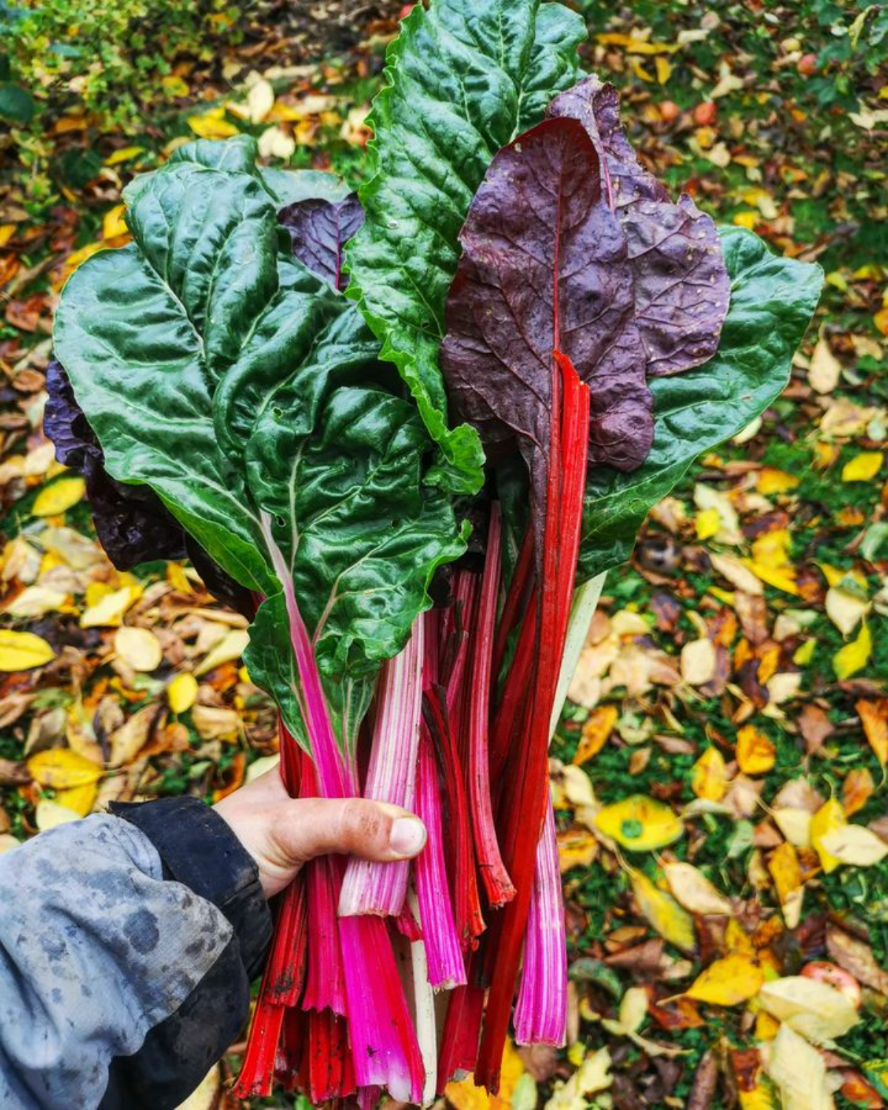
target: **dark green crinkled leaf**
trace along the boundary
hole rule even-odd
[[[129,194],[134,244],[92,256],[74,273],[65,288],[55,322],[55,345],[116,480],[149,485],[215,561],[244,586],[267,597],[248,663],[254,678],[278,698],[287,721],[305,741],[294,691],[288,627],[259,519],[265,510],[279,520],[275,536],[290,567],[307,627],[318,634],[318,656],[335,720],[350,740],[368,703],[379,663],[403,647],[417,614],[430,604],[425,589],[435,569],[464,550],[448,501],[424,483],[424,461],[432,445],[395,372],[378,362],[378,345],[354,305],[286,253],[281,254],[274,202],[253,173],[214,169],[207,161],[183,159],[144,179]]]
[[[642,467],[628,475],[602,468],[589,472],[577,581],[592,577],[629,559],[637,531],[650,508],[671,491],[697,456],[741,431],[778,396],[788,381],[793,354],[802,338],[819,299],[823,271],[817,266],[774,255],[757,235],[741,228],[721,228],[722,247],[731,282],[731,301],[717,354],[706,364],[680,375],[653,379],[650,384],[654,399],[655,427],[653,448]]]
[[[275,202],[277,209],[307,199],[321,199],[336,203],[345,198],[350,190],[348,185],[334,174],[316,170],[287,170],[257,166],[258,144],[251,135],[238,135],[225,140],[199,139],[179,147],[170,157],[169,163],[193,163],[225,172],[238,172],[255,175]],[[128,192],[149,180],[150,174],[136,179],[128,188]]]
[[[471,201],[496,151],[540,120],[551,97],[577,80],[576,46],[586,36],[582,18],[558,4],[539,4],[538,0],[434,0],[428,11],[417,3],[387,55],[386,86],[376,98],[370,120],[375,174],[359,192],[367,222],[348,247],[349,291],[382,344],[382,358],[394,362],[413,395],[432,438],[441,446],[442,459],[431,479],[453,492],[474,492],[482,482],[483,455],[476,432],[469,425],[448,428],[446,398],[436,355],[445,332],[444,306],[459,258],[458,235]]]
[[[54,324],[55,348],[69,375],[77,397],[104,450],[106,470],[118,481],[148,484],[216,562],[241,583],[264,594],[277,591],[277,583],[260,548],[258,518],[247,497],[242,475],[219,450],[212,422],[212,377],[204,366],[202,338],[163,276],[152,268],[133,243],[119,250],[99,252],[73,273],[64,290]],[[203,256],[203,264],[212,266],[212,258]]]

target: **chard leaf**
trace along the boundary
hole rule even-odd
[[[286,613],[261,522],[267,512],[275,518],[275,539],[290,568],[342,740],[353,741],[381,661],[403,648],[417,614],[431,603],[425,590],[437,566],[460,555],[464,547],[446,496],[426,486],[424,469],[432,444],[396,373],[378,362],[378,344],[353,304],[294,259],[277,253],[279,233],[273,202],[254,175],[186,161],[164,167],[133,191],[129,220],[136,241],[126,247],[93,255],[72,275],[64,291],[55,326],[55,343],[114,479],[150,487],[206,552],[243,586],[267,597],[249,658],[254,677],[277,697],[285,719],[308,746],[299,718]]]
[[[367,220],[346,251],[351,279],[348,292],[383,345],[381,357],[394,363],[413,395],[429,433],[441,449],[441,461],[429,478],[451,492],[472,493],[481,486],[484,459],[476,432],[469,425],[448,428],[446,398],[436,355],[445,331],[443,310],[459,257],[458,234],[473,197],[495,153],[522,130],[540,121],[550,97],[576,80],[576,46],[586,35],[582,18],[558,4],[540,4],[538,0],[434,0],[429,10],[417,3],[387,53],[386,86],[377,96],[369,121],[376,135],[371,144],[375,175],[358,191]]]
[[[119,482],[148,484],[178,520],[225,571],[253,591],[270,594],[279,588],[261,548],[258,516],[250,504],[243,476],[219,450],[212,422],[212,379],[203,360],[203,339],[173,290],[133,243],[120,249],[97,253],[73,273],[65,288],[54,323],[55,348],[69,375],[77,397],[104,451],[106,471]]]
[[[637,531],[650,508],[670,492],[696,458],[742,430],[778,396],[788,382],[792,357],[816,308],[822,284],[821,267],[774,255],[756,234],[740,228],[726,227],[720,230],[722,248],[731,283],[731,301],[717,354],[706,364],[679,376],[658,378],[651,382],[655,420],[653,448],[642,466],[630,475],[600,469],[589,474],[577,581],[588,579],[629,559]]]
[[[358,726],[369,705],[380,663],[403,649],[417,614],[431,605],[426,591],[438,566],[459,557],[466,545],[457,532],[451,505],[445,495],[423,486],[423,456],[429,440],[412,403],[366,384],[341,384],[351,377],[360,378],[360,350],[368,344],[363,322],[354,312],[337,321],[319,341],[317,362],[307,365],[274,393],[258,418],[247,451],[250,485],[258,505],[272,516],[272,533],[288,564],[302,615],[310,632],[335,732],[348,745],[355,744]],[[295,698],[287,695],[297,675],[292,652],[279,650],[277,630],[287,627],[286,605],[280,593],[261,606],[246,660],[252,679],[274,693],[292,733],[306,744],[306,732]],[[356,354],[348,361],[349,331]]]
[[[594,142],[606,165],[610,193],[625,233],[635,281],[636,319],[647,351],[649,375],[675,374],[708,361],[718,349],[720,331],[728,309],[730,286],[714,221],[698,210],[690,196],[683,195],[673,204],[664,185],[642,167],[620,124],[618,95],[613,86],[592,75],[557,97],[549,108],[550,117],[579,119]]]
[[[198,351],[205,371],[217,378],[237,356],[244,341],[277,288],[275,212],[269,196],[254,176],[238,172],[220,172],[195,163],[180,163],[154,175],[133,194],[123,191],[130,208],[126,217],[142,261],[169,302],[175,302],[186,331],[181,338]]]
[[[257,505],[273,517],[273,536],[289,564],[302,616],[312,636],[321,675],[335,683],[340,675],[369,675],[404,646],[416,615],[430,604],[426,592],[436,567],[461,555],[465,545],[458,535],[449,499],[424,485],[423,458],[429,440],[412,403],[366,383],[367,365],[379,349],[354,311],[337,320],[319,340],[316,356],[268,397],[258,416],[246,451],[250,486]]]
[[[550,119],[525,133],[496,155],[473,201],[460,237],[463,251],[447,305],[447,335],[441,347],[441,365],[456,411],[478,427],[491,456],[517,444],[530,470],[536,551],[542,553],[552,410],[553,350],[568,356],[581,380],[591,385],[588,462],[627,470],[637,468],[648,454],[652,433],[651,400],[646,381],[646,359],[635,317],[634,283],[623,232],[604,195],[602,163],[582,123],[572,119]]]
[[[317,170],[287,170],[257,166],[258,144],[252,136],[238,135],[224,140],[198,139],[176,149],[170,157],[168,164],[191,163],[224,172],[243,173],[255,176],[279,208],[309,199],[321,199],[336,203],[345,198],[350,189],[337,175]],[[140,188],[150,180],[151,175],[141,175],[127,186],[127,196],[131,199]]]
[[[278,212],[278,220],[289,232],[294,256],[315,273],[322,277],[335,289],[344,289],[345,279],[342,273],[343,253],[345,245],[361,226],[364,218],[363,209],[356,194],[352,193],[336,202],[318,198],[304,199],[287,205]]]

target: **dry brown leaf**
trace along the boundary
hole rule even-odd
[[[717,662],[715,647],[711,640],[706,637],[688,642],[682,649],[681,656],[681,678],[690,685],[697,686],[710,682],[716,673]]]
[[[108,762],[110,767],[120,767],[130,763],[148,741],[154,728],[165,711],[164,706],[159,703],[153,703],[139,710],[109,736],[110,756]]]
[[[860,982],[888,996],[888,973],[879,966],[870,946],[865,942],[853,936],[833,923],[828,923],[826,936],[828,953],[833,961],[851,974]]]
[[[797,720],[798,726],[805,743],[806,751],[810,754],[814,754],[819,751],[825,741],[835,730],[825,710],[813,703],[808,702],[803,708]]]
[[[196,704],[192,710],[192,719],[195,729],[200,737],[205,740],[219,739],[229,741],[236,740],[240,726],[240,720],[236,711],[232,709]]]

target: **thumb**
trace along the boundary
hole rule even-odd
[[[412,858],[422,850],[426,841],[426,828],[419,818],[398,806],[366,799],[328,799],[313,798],[293,800],[282,806],[272,834],[277,847],[291,864],[300,864],[323,854],[355,855],[364,859],[383,862]]]

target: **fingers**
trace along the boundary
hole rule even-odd
[[[276,808],[277,819],[273,832],[278,846],[292,863],[301,863],[324,854],[355,855],[365,859],[383,862],[412,858],[422,850],[426,841],[426,828],[416,816],[396,806],[365,799],[301,799],[285,802]]]

